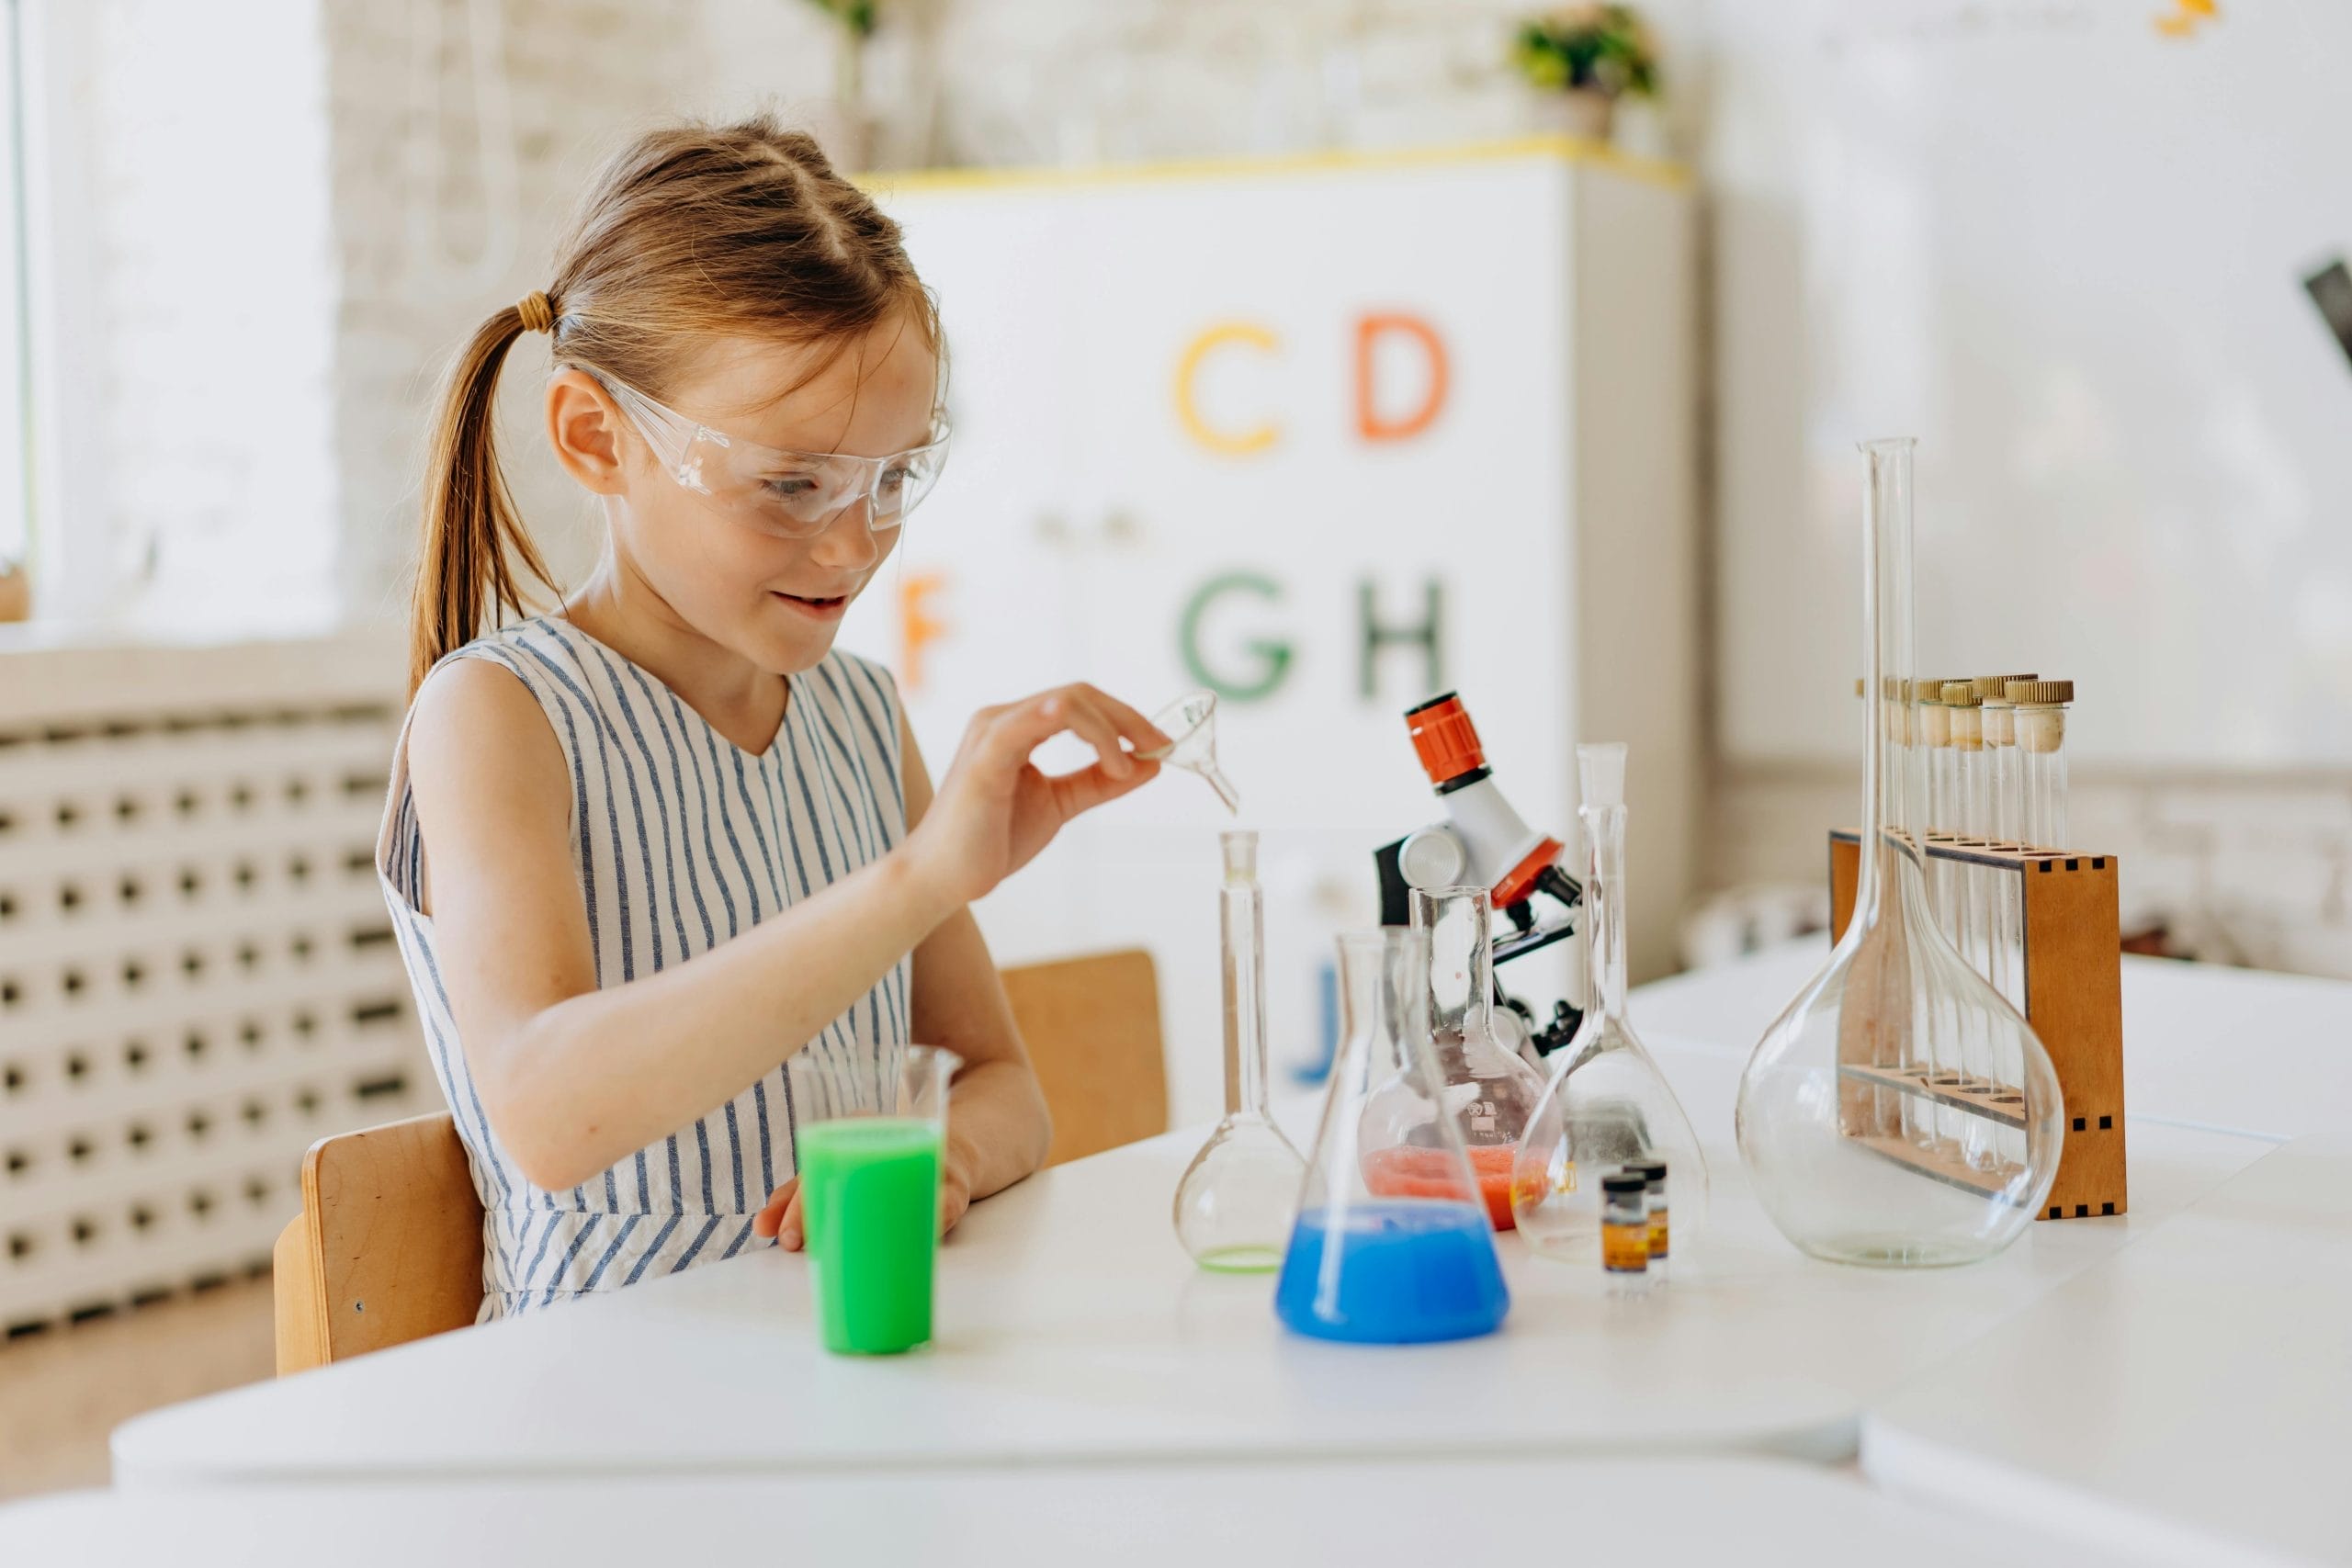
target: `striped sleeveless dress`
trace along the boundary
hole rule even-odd
[[[899,698],[890,677],[876,664],[838,649],[791,679],[784,720],[770,749],[754,757],[725,739],[659,680],[558,616],[540,616],[476,640],[447,658],[489,660],[514,674],[539,703],[571,771],[571,848],[589,919],[598,987],[621,985],[705,952],[882,855],[905,835]],[[484,1210],[484,1321],[727,1258],[758,1245],[751,1224],[771,1190],[795,1172],[796,1124],[783,1060],[801,1041],[777,1041],[778,1066],[713,1111],[567,1191],[537,1189],[517,1170],[485,1116],[449,1008],[434,921],[422,908],[426,867],[407,773],[405,727],[396,751],[376,861],[435,1072],[455,1119]],[[905,959],[804,1049],[843,1077],[893,1071],[909,1035],[909,961]]]

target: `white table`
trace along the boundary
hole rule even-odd
[[[2120,1254],[2061,1288],[1878,1405],[1865,1421],[1862,1466],[1882,1486],[2043,1532],[2058,1532],[2142,1562],[2210,1564],[2352,1556],[2352,1141],[2308,1138],[2278,1149]]]
[[[1755,1568],[1881,1568],[1896,1540],[1906,1568],[2027,1568],[2086,1562],[2074,1549],[1890,1500],[1852,1476],[1789,1462],[1750,1460],[1482,1461],[1376,1461],[1339,1467],[1170,1466],[751,1479],[270,1487],[82,1493],[0,1509],[0,1562],[107,1568],[229,1564],[241,1568],[414,1568],[418,1564],[494,1562],[504,1568],[576,1568],[584,1563],[814,1562],[1027,1568],[1115,1561],[1125,1568],[1277,1563],[1423,1568],[1473,1555],[1612,1563],[1734,1562]]]
[[[2134,1129],[2132,1215],[2041,1225],[2006,1256],[1966,1270],[1905,1273],[1842,1269],[1804,1258],[1772,1231],[1746,1190],[1729,1137],[1740,1052],[1653,1038],[1714,1159],[1716,1197],[1707,1245],[1679,1257],[1671,1286],[1642,1302],[1611,1299],[1599,1270],[1537,1259],[1504,1238],[1514,1314],[1502,1335],[1462,1344],[1408,1348],[1335,1346],[1284,1335],[1271,1317],[1271,1280],[1206,1275],[1192,1268],[1169,1232],[1169,1195],[1203,1134],[1194,1129],[1054,1170],[975,1208],[942,1255],[940,1343],[903,1359],[833,1359],[817,1348],[804,1259],[770,1250],[516,1321],[401,1348],[311,1374],[164,1410],[124,1426],[113,1439],[118,1485],[187,1482],[802,1472],[1005,1464],[1337,1460],[1423,1454],[1537,1456],[1747,1450],[1838,1460],[1852,1453],[1862,1407],[2065,1281],[2265,1152],[2259,1141],[2176,1128]]]
[[[2233,1131],[2277,1140],[2352,1127],[2352,987],[2342,982],[2127,955],[2122,961],[2127,1113],[2132,1118]],[[1745,1056],[1828,952],[1826,938],[1815,935],[1730,963],[1639,987],[1633,995],[1634,1026]]]

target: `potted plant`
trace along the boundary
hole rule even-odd
[[[831,17],[836,30],[833,63],[833,98],[826,109],[820,112],[816,133],[834,164],[845,172],[865,168],[871,158],[873,127],[864,104],[863,73],[865,47],[877,28],[877,0],[809,0]]]
[[[1614,102],[1621,96],[1652,96],[1657,90],[1657,50],[1650,29],[1633,6],[1608,4],[1574,6],[1528,19],[1520,26],[1512,43],[1511,61],[1526,79],[1543,93],[1540,110],[1555,128],[1580,137],[1604,141],[1609,136]]]

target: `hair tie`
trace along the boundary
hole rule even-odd
[[[550,332],[556,318],[548,296],[544,291],[536,290],[522,299],[515,307],[525,331],[533,333]]]

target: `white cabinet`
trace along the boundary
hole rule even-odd
[[[1573,843],[1577,739],[1632,739],[1636,968],[1666,966],[1697,805],[1692,278],[1689,198],[1678,173],[1535,141],[1450,153],[1138,170],[1126,176],[904,176],[881,189],[942,309],[951,343],[956,448],[943,487],[908,525],[899,559],[853,614],[843,638],[899,671],[917,736],[940,773],[973,708],[1063,680],[1087,679],[1147,710],[1204,682],[1222,690],[1221,750],[1266,848],[1276,1073],[1318,1054],[1329,932],[1374,914],[1374,848],[1437,815],[1400,716],[1435,690],[1458,688],[1480,724],[1498,776],[1529,818]],[[1179,1118],[1212,1112],[1219,1091],[1214,834],[1225,814],[1197,782],[1174,776],[1086,819],[978,911],[1001,960],[1140,942],[1159,956]],[[1515,990],[1542,992],[1555,966],[1532,959],[1508,974]]]

